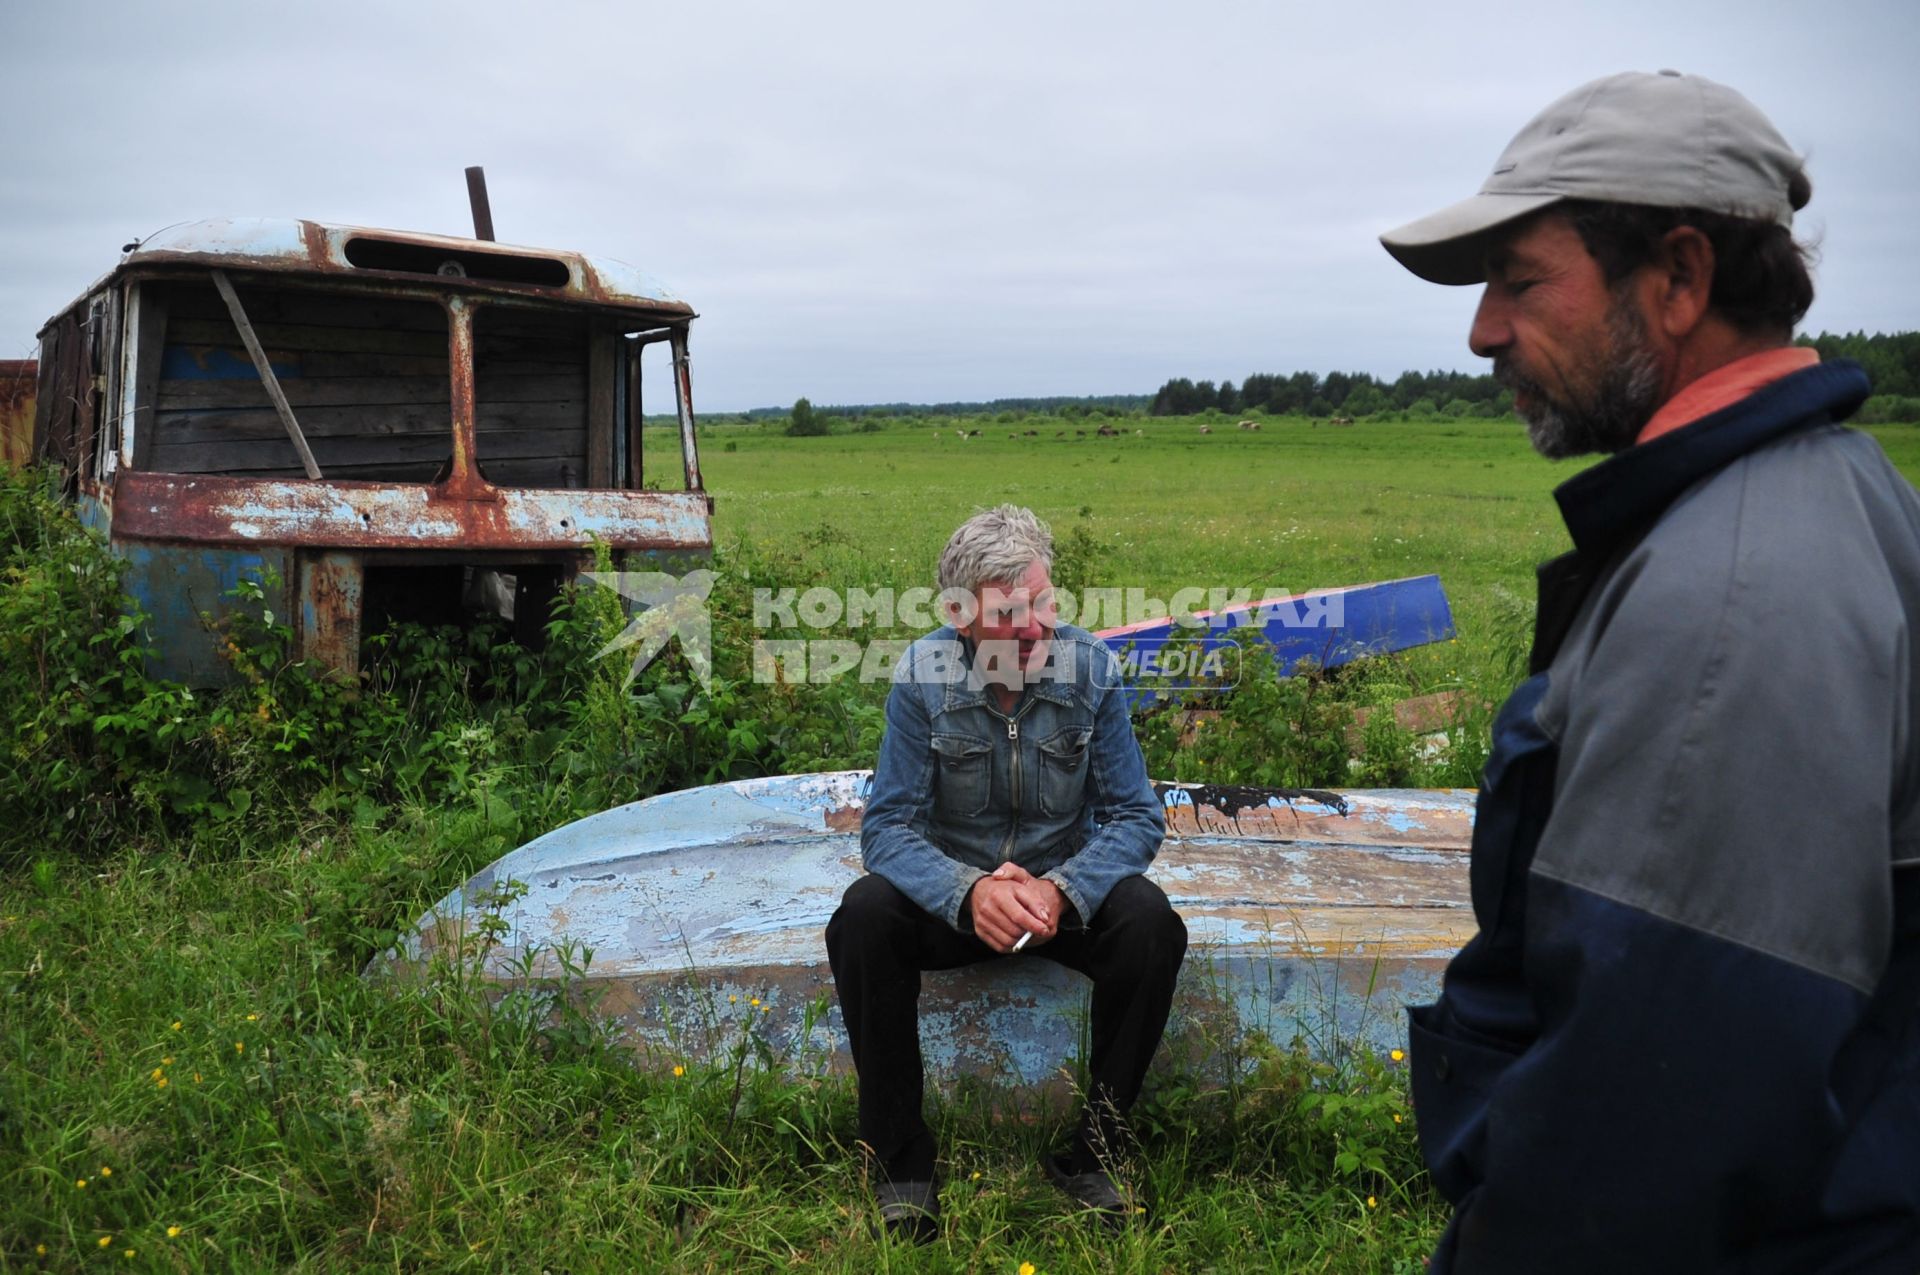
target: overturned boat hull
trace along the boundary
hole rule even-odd
[[[633,1046],[661,1066],[719,1058],[752,1036],[798,1067],[851,1067],[822,937],[844,890],[861,874],[859,827],[870,771],[762,778],[665,794],[589,817],[546,834],[498,860],[435,906],[393,961],[405,969],[457,952],[495,980],[549,983],[591,955],[569,990],[590,997]],[[1207,1060],[1239,1059],[1257,1038],[1332,1054],[1360,1041],[1382,1052],[1404,1043],[1403,1004],[1434,998],[1444,964],[1474,932],[1466,872],[1473,794],[1463,791],[1312,792],[1156,784],[1166,808],[1169,836],[1150,873],[1186,920],[1191,945],[1169,1033],[1171,1050]],[[1023,955],[924,976],[922,1042],[931,1075],[985,1074],[1027,1084],[1060,1076],[1085,1033],[1087,980],[1037,956]]]

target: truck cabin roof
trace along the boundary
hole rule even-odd
[[[126,251],[118,265],[86,290],[75,304],[121,275],[183,266],[308,277],[315,281],[362,282],[413,291],[462,292],[508,299],[568,303],[633,314],[637,327],[681,323],[696,317],[692,308],[652,277],[620,260],[570,251],[509,245],[491,241],[290,219],[232,218],[180,223],[149,236]]]

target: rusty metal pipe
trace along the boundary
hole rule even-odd
[[[691,393],[688,345],[688,329],[686,325],[675,325],[670,336],[673,363],[676,379],[676,392],[686,491],[702,491],[702,480],[699,467]]]
[[[495,237],[483,166],[469,166],[465,171],[474,227],[474,237],[479,240],[494,241]]]

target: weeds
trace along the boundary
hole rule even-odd
[[[482,895],[462,946],[415,979],[363,980],[361,970],[451,886],[542,829],[652,792],[743,776],[867,765],[877,746],[884,686],[756,682],[749,663],[752,587],[837,583],[868,550],[841,524],[819,521],[798,553],[734,543],[715,555],[713,679],[702,687],[673,647],[629,686],[619,662],[593,658],[625,621],[610,591],[563,592],[541,652],[517,647],[500,628],[397,625],[371,638],[352,682],[293,659],[286,617],[270,613],[271,581],[244,583],[221,624],[234,685],[199,691],[148,677],[140,617],[124,612],[115,564],[34,477],[0,474],[0,942],[0,1267],[76,1269],[109,1259],[121,1269],[738,1269],[938,1270],[1391,1269],[1425,1251],[1440,1213],[1411,1168],[1401,1079],[1391,1064],[1333,1059],[1240,1039],[1230,1084],[1175,1067],[1139,1111],[1155,1221],[1114,1239],[1076,1225],[1034,1166],[1066,1115],[1017,1110],[994,1088],[965,1088],[931,1107],[948,1177],[946,1234],[930,1251],[901,1252],[870,1237],[855,1148],[853,1087],[818,1058],[785,1056],[746,997],[710,1009],[723,1049],[637,1069],[582,991],[594,954],[577,947],[531,953],[503,947],[514,883]],[[1280,679],[1257,668],[1248,685],[1189,739],[1169,713],[1142,728],[1156,774],[1292,785],[1422,779],[1443,765],[1384,727],[1348,744],[1353,709],[1432,684],[1410,667]],[[1088,510],[1063,539],[1062,568],[1096,580],[1124,542]],[[512,992],[475,974],[481,962],[515,973]],[[811,1041],[824,997],[797,1040]]]

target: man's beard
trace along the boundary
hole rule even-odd
[[[1623,292],[1610,305],[1606,321],[1607,345],[1599,354],[1592,392],[1585,401],[1563,402],[1554,399],[1539,383],[1515,370],[1504,358],[1496,358],[1494,376],[1501,384],[1530,400],[1523,413],[1533,447],[1545,457],[1556,459],[1596,452],[1610,454],[1629,448],[1659,405],[1661,371],[1640,312]]]

